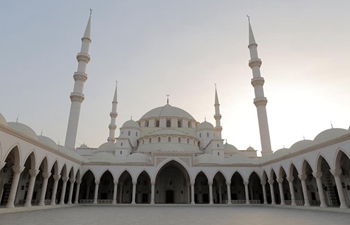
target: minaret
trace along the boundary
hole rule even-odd
[[[222,129],[220,120],[221,120],[222,117],[220,113],[220,109],[219,105],[220,106],[217,92],[216,83],[215,86],[215,105],[214,103],[215,109],[215,113],[214,117],[216,121],[215,132],[216,130],[216,132],[219,136],[218,138],[222,139],[221,138],[221,133]]]
[[[118,105],[117,98],[117,82],[116,84],[114,96],[112,103],[112,110],[110,114],[111,119],[111,123],[109,125],[109,137],[107,139],[108,142],[112,142],[113,143],[115,142],[115,138],[116,122],[116,117],[118,116],[117,109],[117,103]]]
[[[248,16],[249,24],[249,43],[248,47],[250,51],[250,56],[251,58],[249,62],[249,67],[252,69],[253,77],[251,81],[252,86],[254,87],[255,95],[254,103],[257,109],[258,118],[260,135],[262,151],[262,155],[267,154],[272,154],[271,146],[269,130],[266,109],[267,99],[264,95],[263,84],[264,86],[264,79],[260,73],[260,69],[262,62],[260,58],[258,58],[257,47],[258,46],[255,40],[251,26],[250,21]]]
[[[86,28],[84,35],[81,40],[82,40],[81,52],[77,54],[78,67],[77,72],[75,72],[73,77],[75,81],[74,87],[73,91],[70,96],[71,101],[71,105],[68,124],[66,136],[65,145],[67,148],[74,149],[76,140],[79,119],[81,104],[83,102],[84,98],[83,90],[85,81],[87,80],[87,74],[85,73],[87,64],[90,60],[90,55],[88,54],[89,50],[89,46],[91,42],[90,34],[91,26],[91,16],[92,10],[90,10],[90,16]]]

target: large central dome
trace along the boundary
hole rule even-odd
[[[177,107],[172,106],[168,104],[165,105],[160,107],[158,107],[153,109],[149,111],[141,117],[141,119],[145,119],[157,117],[173,117],[186,118],[191,120],[195,120],[189,113],[184,110]]]

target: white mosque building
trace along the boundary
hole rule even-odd
[[[261,144],[261,157],[257,157],[257,151],[250,147],[245,150],[240,150],[223,140],[219,99],[216,88],[214,97],[215,115],[215,126],[206,121],[199,123],[189,112],[169,104],[152,109],[136,121],[126,121],[120,129],[120,134],[116,138],[117,100],[117,87],[112,102],[109,138],[97,148],[91,148],[85,145],[75,147],[81,105],[84,99],[83,88],[87,78],[86,67],[90,60],[89,54],[91,15],[82,40],[81,52],[77,54],[78,70],[74,74],[75,85],[70,97],[71,103],[65,146],[56,144],[50,137],[38,135],[27,125],[17,122],[8,122],[0,113],[0,205],[8,207],[65,204],[246,204],[271,204],[324,207],[333,207],[348,208],[350,204],[350,130],[333,128],[321,132],[312,140],[300,140],[288,148],[272,151],[271,147],[266,108],[267,100],[263,92],[264,79],[260,73],[261,60],[258,56],[256,42],[249,22],[249,49],[251,58],[249,64],[253,74],[251,82],[255,92],[254,103],[257,109]]]

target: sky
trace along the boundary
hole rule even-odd
[[[152,0],[108,1],[78,0],[46,1],[42,0],[24,1],[2,0],[0,4],[2,11],[0,15],[0,75],[1,79],[0,98],[0,111],[7,121],[18,121],[31,127],[38,135],[42,133],[60,144],[64,143],[71,101],[69,97],[74,85],[73,74],[77,69],[76,54],[80,51],[81,41],[89,15],[89,9],[93,8],[90,52],[91,60],[87,67],[88,78],[84,88],[85,99],[82,104],[76,146],[85,143],[90,147],[97,147],[106,141],[109,132],[108,127],[116,79],[118,83],[118,99],[117,136],[121,125],[132,117],[136,121],[149,110],[166,104],[166,94],[170,94],[170,104],[188,111],[199,123],[205,119],[214,124],[214,82],[217,86],[222,117],[223,138],[241,150],[251,147],[261,151],[256,108],[253,103],[254,91],[251,85],[252,72],[248,65],[249,56],[247,15],[249,15],[262,62],[261,74],[265,79],[264,91],[268,101],[267,110],[272,147],[274,151],[291,145],[304,138],[312,140],[320,131],[334,127],[348,129],[350,124],[350,78],[349,69],[350,35],[350,1],[344,0],[245,1],[225,0],[180,0],[176,1]]]

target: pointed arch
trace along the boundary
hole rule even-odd
[[[171,158],[164,160],[159,164],[157,165],[156,170],[157,172],[155,173],[155,177],[153,177],[153,180],[154,182],[160,170],[167,164],[172,161],[176,162],[182,166],[184,168],[190,179],[191,182],[192,180],[192,176],[189,172],[190,170],[187,164],[186,165],[183,161],[176,158]]]
[[[75,178],[74,168],[72,165],[71,167],[68,174],[67,173],[67,177],[69,174],[69,177],[70,179]]]
[[[125,167],[119,175],[118,178],[118,184],[119,182],[119,181],[122,175],[126,173],[130,175],[130,176],[133,183],[134,179],[131,172],[129,172],[131,171],[126,168]]]
[[[270,177],[268,178],[273,179],[274,176],[278,177],[277,176],[277,175],[274,169],[272,168],[271,167],[270,173]]]
[[[310,163],[309,162],[306,158],[303,158],[303,160],[301,170],[301,174],[306,174],[308,166],[309,167],[310,167],[312,173],[313,171],[313,170]]]
[[[39,169],[43,170],[41,171],[44,172],[49,172],[49,168],[47,156],[45,155],[41,160],[39,165]]]
[[[76,181],[81,181],[81,178],[80,167],[77,171],[76,176],[75,174],[76,179],[75,177]]]
[[[202,170],[200,170],[196,173],[195,174],[194,179],[196,179],[200,173],[203,173],[207,179],[209,183],[210,179],[209,180],[210,176],[205,172],[207,171],[200,169]]]
[[[150,203],[151,201],[151,180],[150,175],[145,171],[147,170],[144,170],[139,173],[136,179],[137,179],[136,190],[136,203]]]
[[[284,174],[288,174],[285,172],[285,170],[282,165],[280,165],[279,170],[279,172],[277,178],[279,179],[284,177]]]
[[[335,154],[333,165],[333,168],[337,169],[341,169],[341,160],[344,155],[347,159],[349,159],[350,161],[350,157],[348,153],[342,149],[340,148],[338,148]]]
[[[219,169],[214,173],[213,180],[215,176],[219,173],[221,173],[225,179],[226,180],[228,180],[228,178],[225,173],[223,173],[221,169]]]
[[[329,168],[331,164],[329,163],[325,157],[321,154],[319,154],[316,159],[315,168],[316,168],[316,172],[320,172],[321,170],[321,166],[322,160],[326,160],[324,161],[328,164]]]
[[[22,163],[24,166],[26,162],[29,158],[30,160],[31,168],[36,168],[40,165],[36,165],[36,163],[37,159],[35,149],[31,149],[33,150],[29,151],[27,155],[25,156],[23,161]]]
[[[87,172],[88,174],[89,170],[92,174],[94,178],[94,180],[95,180],[97,176],[96,175],[94,170],[89,167],[90,168],[88,168],[84,171],[81,173],[81,178],[83,178]]]
[[[16,143],[12,145],[9,149],[4,156],[3,161],[6,161],[10,155],[10,157],[11,157],[15,166],[20,166],[21,162],[21,152],[20,145],[17,143]]]
[[[150,174],[149,176],[150,173],[145,169],[144,169],[138,173],[135,177],[136,177],[136,180],[138,180],[141,175],[144,174],[148,176],[150,180],[151,178]]]
[[[97,180],[101,180],[102,176],[107,172],[109,172],[111,175],[113,179],[113,181],[116,180],[116,179],[114,174],[110,168],[106,168],[101,172],[103,173],[100,173],[98,177],[96,177]]]
[[[259,179],[260,182],[262,180],[262,176],[255,170],[253,169],[250,173],[248,177],[248,181],[254,173],[256,174]]]
[[[68,173],[66,163],[65,163],[62,168],[61,171],[60,175],[62,176],[60,177],[67,177],[68,175]]]

